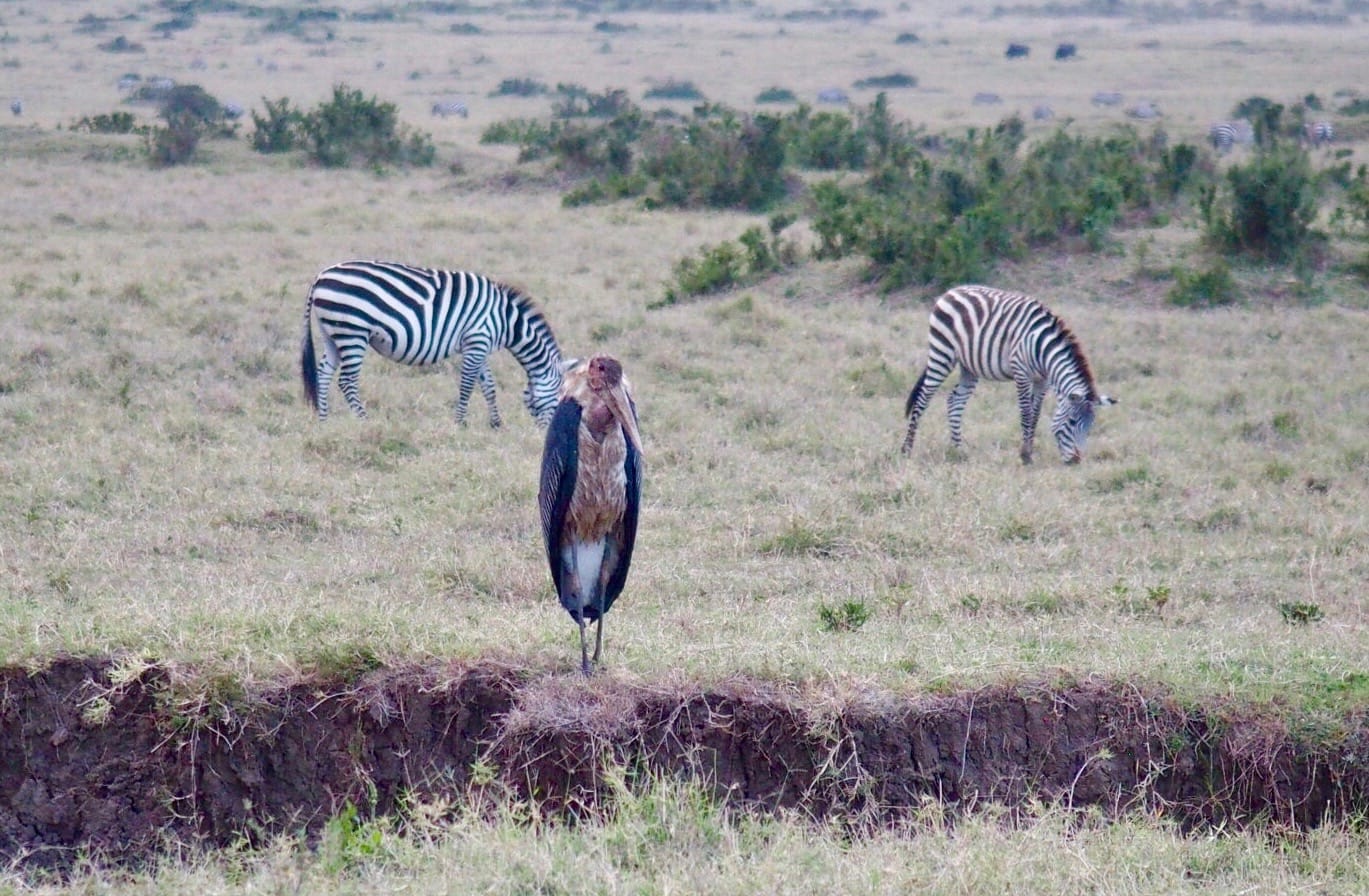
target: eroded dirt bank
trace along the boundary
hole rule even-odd
[[[1266,816],[1296,827],[1369,810],[1369,719],[1358,715],[1316,736],[1291,734],[1278,720],[1181,706],[1164,695],[1110,682],[989,688],[953,695],[906,698],[802,693],[755,681],[733,680],[710,686],[651,687],[537,672],[492,663],[375,670],[352,680],[286,682],[243,693],[222,682],[213,692],[187,686],[167,667],[132,667],[97,659],[67,658],[39,670],[0,668],[0,858],[17,864],[62,866],[81,848],[121,860],[145,857],[171,841],[226,844],[240,837],[317,827],[347,804],[389,813],[405,796],[463,798],[477,782],[536,799],[550,811],[592,805],[606,798],[605,761],[705,780],[721,794],[763,808],[796,806],[818,818],[836,813],[886,822],[931,797],[959,807],[1037,797],[1116,809],[1143,807],[1197,824]]]

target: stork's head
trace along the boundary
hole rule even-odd
[[[1059,396],[1052,422],[1052,430],[1063,461],[1067,464],[1074,464],[1082,459],[1089,432],[1093,424],[1096,407],[1115,404],[1117,400],[1102,394],[1090,399],[1083,391]]]
[[[636,416],[631,396],[631,387],[623,372],[620,362],[608,355],[594,355],[570,375],[571,380],[583,378],[583,385],[568,381],[566,391],[569,396],[576,386],[587,389],[591,396],[603,402],[622,429],[625,436],[640,455],[642,449]]]

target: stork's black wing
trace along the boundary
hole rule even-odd
[[[547,430],[540,477],[539,502],[542,529],[549,567],[558,599],[561,595],[563,574],[561,556],[563,530],[576,482],[578,463],[579,431],[582,409],[578,402],[563,399],[558,406]]]
[[[625,463],[626,483],[626,507],[621,526],[615,533],[617,562],[610,575],[603,598],[603,610],[605,614],[624,588],[634,549],[641,498],[642,470],[642,456],[628,440]],[[629,400],[629,405],[635,422],[637,418],[635,403]]]

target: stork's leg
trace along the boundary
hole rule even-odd
[[[582,615],[579,619],[579,627],[582,657],[582,673],[586,676],[591,675],[591,668],[590,661],[588,657],[587,644],[584,619]],[[595,660],[597,663],[598,655],[597,646],[596,649]]]
[[[604,621],[602,614],[596,623],[595,648],[593,658],[593,664],[598,665],[600,661],[602,646],[602,629]]]

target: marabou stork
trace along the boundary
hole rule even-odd
[[[583,671],[587,676],[592,669],[586,641],[586,622],[596,622],[593,663],[600,662],[603,618],[624,587],[634,547],[639,513],[642,475],[642,451],[631,387],[617,359],[597,354],[566,372],[558,405],[547,431],[540,480],[539,503],[543,535],[552,578],[561,604],[579,626]]]

